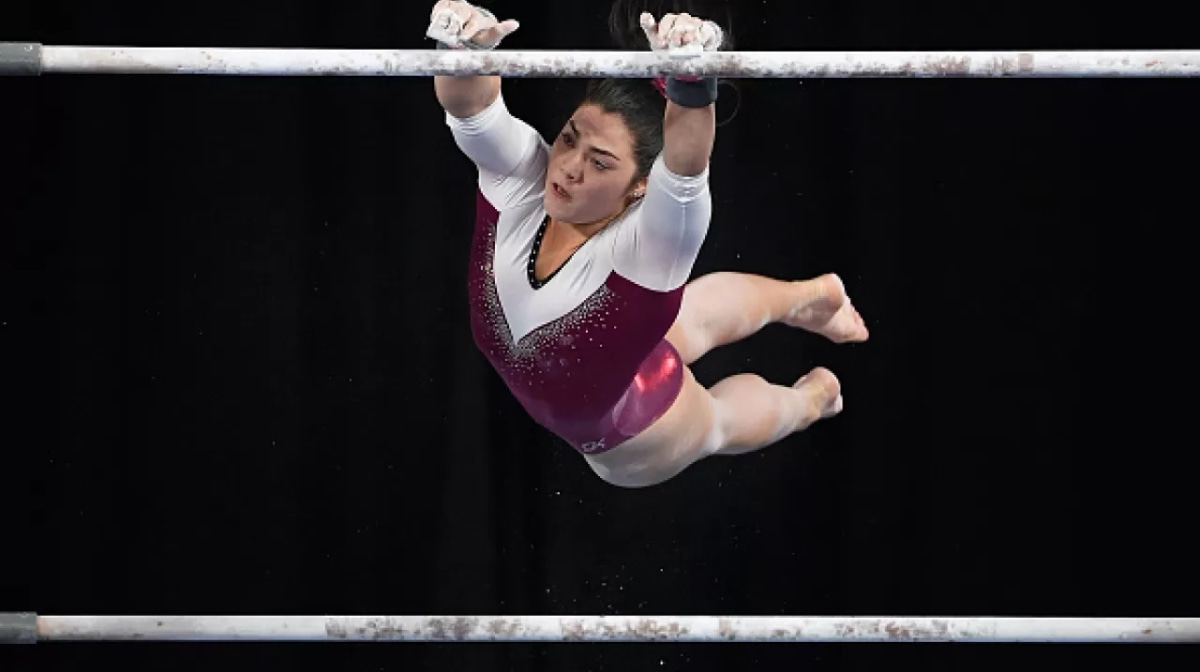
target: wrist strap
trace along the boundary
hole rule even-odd
[[[714,77],[701,78],[696,80],[681,79],[670,75],[666,80],[665,90],[666,96],[669,100],[681,106],[691,108],[702,108],[714,104],[718,97],[718,80]]]

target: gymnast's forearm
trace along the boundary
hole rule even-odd
[[[715,142],[716,125],[715,104],[698,107],[686,107],[669,101],[664,118],[664,143],[663,158],[665,166],[670,172],[683,177],[692,177],[702,174],[708,166]]]
[[[438,76],[434,78],[436,96],[438,101],[448,114],[461,119],[473,117],[489,107],[499,97],[501,89],[501,77],[489,75],[487,76]]]

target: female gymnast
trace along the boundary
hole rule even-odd
[[[435,91],[456,144],[478,168],[477,212],[468,279],[473,340],[535,422],[568,442],[606,483],[633,488],[663,483],[704,457],[754,452],[843,409],[839,382],[829,370],[818,366],[790,386],[773,385],[753,374],[733,375],[706,389],[696,381],[688,366],[711,349],[745,338],[770,323],[784,323],[840,342],[865,342],[869,332],[834,273],[803,281],[789,281],[721,271],[687,282],[710,221],[709,161],[715,138],[717,83],[714,79],[608,79],[590,82],[584,98],[550,144],[506,109],[499,76],[436,76]],[[638,48],[698,47],[713,51],[727,41],[719,25],[684,13],[655,16],[616,0],[612,25],[630,24],[617,38],[636,36]],[[442,48],[493,49],[519,25],[461,0],[440,0],[433,7],[428,35]]]

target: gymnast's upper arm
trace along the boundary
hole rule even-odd
[[[696,176],[682,176],[670,173],[660,155],[651,170],[645,196],[635,212],[618,227],[614,244],[614,269],[629,280],[655,291],[670,291],[684,284],[688,279],[707,233],[712,211],[707,168]]]
[[[513,116],[508,110],[502,96],[498,96],[489,106],[476,115],[466,118],[458,118],[446,113],[446,123],[450,128],[457,145],[479,169],[479,186],[485,197],[499,210],[514,206],[531,197],[539,195],[543,187],[548,154],[548,149],[544,140],[529,124]]]

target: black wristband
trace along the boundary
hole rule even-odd
[[[709,77],[694,81],[682,80],[670,75],[666,80],[665,92],[669,100],[683,107],[696,108],[702,108],[714,104],[718,97],[718,80],[714,77]]]

